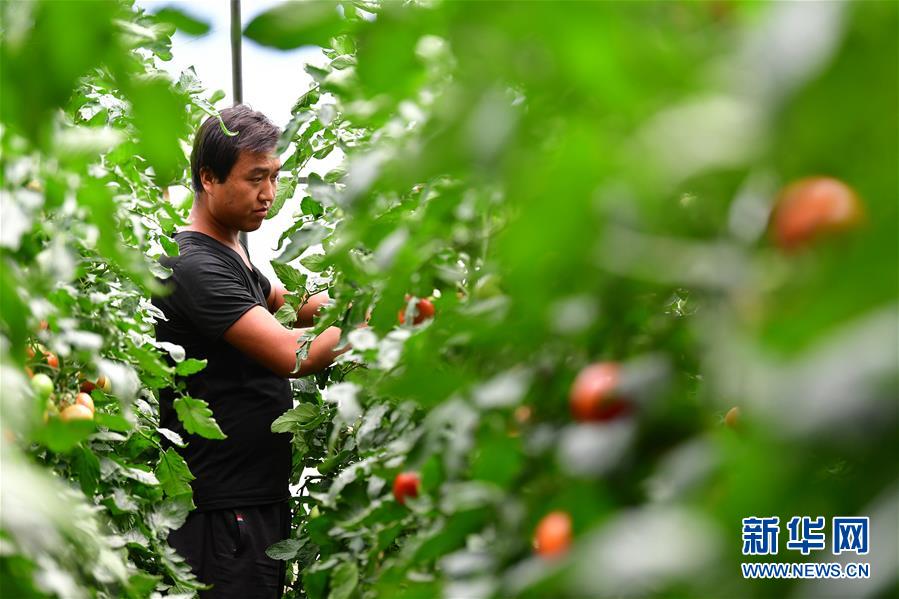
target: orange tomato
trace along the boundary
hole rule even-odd
[[[813,240],[823,235],[844,231],[858,226],[863,221],[863,209],[860,199],[853,189],[838,179],[827,177],[811,177],[796,181],[785,187],[779,195],[772,213],[770,224],[771,234],[775,242],[782,250],[791,251],[807,245]]]
[[[81,392],[76,395],[75,400],[75,404],[84,406],[90,409],[93,414],[95,411],[94,403],[92,398],[88,393]]]
[[[93,420],[94,412],[84,405],[76,403],[65,408],[60,414],[60,418],[62,421],[83,420]]]
[[[739,424],[741,411],[739,407],[735,406],[730,409],[726,414],[724,420],[725,425],[731,428],[737,428]]]
[[[570,545],[572,537],[572,521],[570,515],[563,511],[553,511],[542,518],[537,526],[533,541],[535,552],[542,557],[555,557],[565,553]]]

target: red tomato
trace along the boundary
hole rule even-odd
[[[572,523],[570,515],[563,511],[553,511],[547,515],[538,523],[533,541],[535,552],[542,557],[554,557],[565,553],[570,545],[572,537]]]
[[[413,320],[413,325],[418,325],[428,319],[433,318],[435,312],[435,308],[432,302],[427,299],[419,299],[415,307],[415,314]],[[400,324],[405,324],[405,309],[398,311],[398,320]],[[409,297],[407,294],[406,300],[408,303]]]
[[[393,484],[393,493],[397,502],[405,505],[406,497],[417,497],[419,492],[420,480],[418,473],[414,472],[405,472],[397,474]]]
[[[620,380],[620,365],[613,362],[602,362],[589,365],[582,369],[575,379],[571,387],[569,400],[571,412],[577,421],[584,422],[610,420],[628,411],[629,403],[615,393]]]
[[[796,181],[784,188],[777,200],[771,218],[771,233],[777,245],[785,251],[791,251],[806,245],[814,239],[824,234],[844,231],[858,226],[863,218],[863,210],[861,202],[854,190],[840,180],[827,177],[812,177]]]

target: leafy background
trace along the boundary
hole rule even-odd
[[[293,435],[295,502],[293,535],[269,551],[289,563],[289,597],[410,596],[889,596],[897,591],[897,452],[896,201],[897,10],[895,3],[383,3],[289,3],[252,19],[243,34],[280,50],[320,44],[329,66],[305,66],[316,84],[297,100],[281,143],[286,157],[276,209],[295,213],[272,268],[289,290],[328,290],[333,301],[313,330],[338,324],[354,348],[326,373],[294,382],[296,406],[272,425]],[[3,440],[2,579],[12,595],[108,596],[192,593],[198,584],[163,539],[190,510],[189,472],[174,452],[160,453],[156,390],[200,366],[152,339],[154,256],[177,250],[169,237],[189,207],[165,200],[165,187],[185,184],[189,134],[217,102],[189,72],[171,83],[153,67],[167,56],[173,27],[198,28],[177,10],[151,17],[120,3],[3,4],[3,89],[3,179],[2,392]],[[870,515],[872,577],[864,581],[745,581],[739,575],[741,518],[752,515]],[[766,231],[779,188],[813,174],[840,178],[860,195],[867,215],[861,228],[794,253],[780,252]],[[568,391],[580,369],[597,361],[619,362],[633,412],[607,423],[579,423],[569,414]],[[110,375],[113,393],[92,392],[99,408],[93,425],[46,420],[23,371],[52,373],[59,403],[78,386],[79,373]],[[537,522],[554,509],[571,514],[574,542],[561,558],[536,557],[530,544]],[[212,437],[217,431],[203,402],[184,396],[178,415]],[[402,505],[391,496],[392,480],[402,471],[419,472],[422,492]],[[421,325],[399,325],[396,314],[431,296],[437,316]],[[38,342],[60,355],[60,369],[51,369],[24,350]],[[334,151],[345,157],[335,169],[316,173],[315,165]],[[723,426],[723,414],[736,405],[742,410],[738,427]],[[793,552],[787,561],[839,559]]]

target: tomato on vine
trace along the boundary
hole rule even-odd
[[[542,518],[536,528],[533,543],[535,552],[542,557],[555,557],[565,553],[570,545],[572,537],[572,521],[570,515],[564,511],[553,511]]]
[[[31,378],[30,384],[36,395],[40,398],[45,399],[50,397],[54,389],[54,384],[52,379],[47,375],[42,373],[38,373]]]
[[[418,325],[429,319],[433,318],[435,314],[435,308],[432,302],[428,299],[422,299],[418,300],[415,306],[415,310],[413,318],[413,325]],[[398,313],[398,320],[401,325],[406,322],[405,310],[400,310]],[[408,303],[410,296],[406,295],[405,299]]]
[[[580,371],[571,386],[569,398],[570,407],[573,417],[579,422],[604,421],[613,419],[629,411],[630,405],[626,398],[620,394],[620,364],[613,362],[599,362],[587,366]]]
[[[81,392],[76,395],[75,400],[75,405],[81,405],[90,409],[92,415],[95,411],[93,399],[87,393]]]
[[[397,502],[404,505],[408,497],[418,497],[420,486],[420,478],[417,472],[403,472],[396,475],[393,485],[393,494]]]
[[[856,227],[862,222],[863,216],[862,204],[856,192],[844,182],[830,177],[810,177],[796,181],[785,187],[779,195],[771,216],[771,233],[776,244],[784,251],[792,251],[808,245],[814,240],[824,235],[846,231]]]
[[[62,421],[85,420],[93,420],[94,412],[84,405],[77,403],[69,406],[62,410],[60,414],[60,418]]]

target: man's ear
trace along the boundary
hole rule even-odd
[[[213,185],[219,182],[216,177],[212,170],[208,167],[202,167],[200,170],[200,175],[201,183],[205,192],[208,194],[211,190]]]

